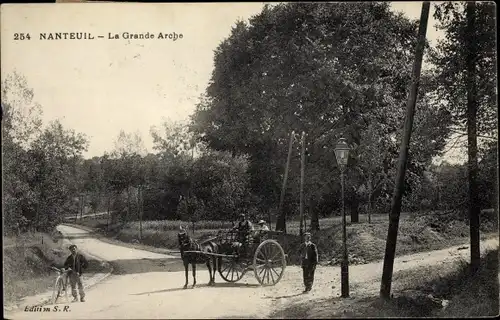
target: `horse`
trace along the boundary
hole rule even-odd
[[[188,285],[188,273],[189,263],[192,267],[193,281],[192,289],[196,286],[196,264],[206,264],[210,275],[210,280],[208,285],[211,286],[215,285],[215,277],[217,261],[216,256],[211,256],[203,253],[218,253],[218,245],[212,241],[206,241],[200,244],[194,240],[190,238],[186,231],[181,227],[178,236],[179,247],[181,254],[181,258],[183,262],[185,270],[185,284],[183,288],[186,289]],[[198,252],[184,252],[186,251],[200,251]],[[211,262],[213,266],[212,269]]]

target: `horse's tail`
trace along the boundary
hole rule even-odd
[[[207,248],[210,253],[218,254],[219,252],[219,248],[218,244],[213,241],[206,241],[205,244]],[[216,256],[212,256],[212,259],[211,259],[214,265],[214,269],[217,270],[218,259]]]

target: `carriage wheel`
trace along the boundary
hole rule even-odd
[[[220,257],[218,263],[218,270],[221,277],[227,282],[236,282],[240,280],[244,276],[245,272],[245,268],[242,268],[241,264],[236,262],[234,258],[226,257]]]
[[[261,243],[256,249],[253,261],[254,271],[256,277],[260,284],[266,286],[274,285],[279,282],[284,273],[286,265],[286,258],[283,249],[277,241],[269,239]]]

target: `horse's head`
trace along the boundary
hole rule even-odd
[[[179,245],[182,247],[189,247],[191,243],[191,240],[184,228],[183,228],[181,224],[178,236]]]

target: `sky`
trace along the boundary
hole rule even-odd
[[[15,70],[26,77],[29,86],[34,89],[35,100],[43,106],[43,123],[58,119],[67,127],[86,134],[90,141],[85,157],[99,156],[113,149],[115,140],[121,130],[140,134],[148,151],[152,151],[153,142],[149,132],[151,127],[160,125],[164,121],[186,121],[195,109],[196,102],[207,86],[213,67],[213,52],[221,41],[226,38],[237,20],[245,20],[260,12],[264,3],[248,2],[243,3],[140,4],[118,3],[12,5],[8,6],[2,5],[1,28],[1,66],[2,78]],[[160,32],[182,34],[183,38],[176,41],[162,39],[146,40],[108,40],[108,33],[120,35],[124,32],[134,33],[149,32],[156,35]],[[40,32],[89,32],[95,35],[103,35],[106,39],[73,41],[69,40],[46,41],[38,39]],[[419,19],[422,2],[393,2],[392,10],[401,11],[410,18]],[[431,6],[427,35],[432,45],[443,35],[434,29],[433,10]],[[16,32],[30,33],[33,39],[29,41],[14,41],[8,36]]]

